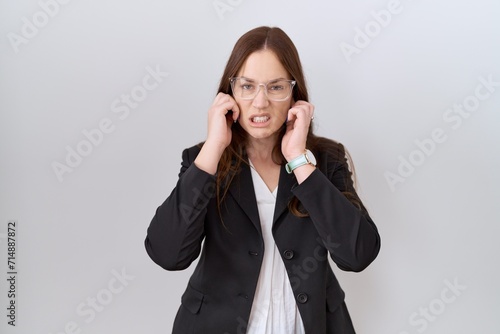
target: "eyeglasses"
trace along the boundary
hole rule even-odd
[[[266,83],[257,83],[253,80],[245,77],[234,77],[229,79],[234,97],[246,100],[253,100],[258,94],[262,85],[266,96],[269,100],[276,101],[285,101],[291,96],[293,88],[297,81],[292,80],[278,79],[271,80]]]

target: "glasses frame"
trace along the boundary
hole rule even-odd
[[[272,79],[265,83],[258,83],[258,89],[253,97],[245,97],[237,96],[234,90],[234,86],[235,82],[239,79],[244,79],[255,82],[254,80],[244,77],[231,77],[229,79],[232,92],[234,96],[240,99],[245,100],[252,100],[256,98],[259,93],[262,85],[264,87],[264,91],[266,98],[272,101],[278,102],[285,101],[290,98],[293,93],[293,89],[296,83],[296,80],[278,79]],[[267,85],[272,82],[277,82],[280,81],[284,81],[290,83],[290,92],[285,98],[277,99],[269,96],[268,93]]]

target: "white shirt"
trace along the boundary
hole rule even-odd
[[[273,238],[272,231],[272,227],[275,205],[276,203],[277,187],[272,193],[263,180],[253,167],[250,161],[251,172],[257,203],[265,248],[262,265],[248,324],[247,334],[304,334],[305,332],[303,324],[282,258]]]

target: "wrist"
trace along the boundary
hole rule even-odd
[[[305,165],[309,165],[313,167],[317,166],[316,165],[316,159],[311,151],[306,149],[305,151],[294,158],[290,160],[288,160],[288,162],[285,166],[286,171],[290,174],[296,170],[298,168]]]
[[[224,151],[225,147],[207,141],[204,144],[194,162],[197,167],[202,170],[210,174],[215,175],[217,171],[218,164],[222,155]]]
[[[304,165],[297,168],[293,171],[294,174],[298,184],[300,184],[303,182],[315,171],[316,167],[312,165],[308,164]]]
[[[303,150],[298,150],[290,153],[284,156],[287,162],[289,162],[299,157],[305,153],[306,151],[305,147]]]
[[[209,151],[213,154],[219,157],[221,156],[225,149],[228,145],[226,145],[222,143],[208,139],[203,143],[202,151],[203,149]]]

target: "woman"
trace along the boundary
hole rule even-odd
[[[348,271],[362,271],[375,259],[380,247],[380,239],[376,228],[355,191],[344,148],[340,143],[313,135],[311,122],[314,117],[314,106],[308,102],[308,95],[298,52],[289,37],[279,28],[259,27],[244,34],[236,43],[221,79],[218,93],[208,113],[208,134],[204,143],[184,150],[178,182],[171,194],[157,210],[148,230],[145,245],[151,259],[166,270],[181,270],[187,268],[201,253],[201,257],[182,297],[182,304],[175,319],[173,333],[256,333],[260,334],[271,333],[355,333],[344,300],[344,294],[328,263],[328,253],[340,269]]]

